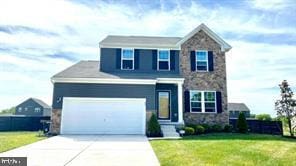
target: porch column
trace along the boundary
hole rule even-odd
[[[183,117],[183,82],[178,82],[178,123],[180,123],[184,124]]]

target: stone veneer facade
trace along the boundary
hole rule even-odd
[[[52,109],[52,113],[51,118],[52,121],[50,131],[53,134],[60,134],[61,116],[61,111],[63,110],[59,109]]]
[[[183,86],[184,90],[209,90],[220,91],[222,96],[222,103],[223,113],[196,113],[184,112],[184,119],[185,123],[200,124],[206,123],[207,124],[219,124],[224,125],[229,123],[229,116],[227,110],[227,98],[226,75],[226,69],[225,52],[221,51],[221,46],[204,32],[201,30],[186,41],[181,45],[180,62],[180,73],[185,79]],[[214,71],[206,72],[191,71],[190,52],[195,50],[204,50],[213,51],[214,57]]]

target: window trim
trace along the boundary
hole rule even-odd
[[[37,113],[41,112],[41,108],[39,107],[35,107],[34,110],[35,113]]]
[[[202,72],[209,72],[209,63],[208,60],[209,62],[208,57],[208,50],[195,50],[195,71]],[[206,62],[207,64],[207,70],[198,70],[197,67],[197,63],[198,61],[202,62]],[[197,52],[205,52],[206,54],[206,60],[198,60],[197,56]]]
[[[170,50],[168,49],[158,49],[157,52],[157,70],[160,71],[170,71]],[[166,60],[159,59],[159,51],[168,51],[168,59]],[[160,61],[167,62],[168,62],[168,69],[159,69],[159,63]]]
[[[121,48],[121,70],[134,70],[135,66],[135,51],[134,53],[135,49],[133,48]],[[132,69],[124,69],[123,66],[123,60],[132,60],[133,62],[133,64]],[[132,50],[133,52],[133,58],[123,58],[123,51],[125,50]]]
[[[216,95],[216,91],[208,90],[210,91],[200,90],[190,90],[189,93],[190,113],[204,113],[202,114],[206,113],[204,114],[211,113],[209,114],[213,113],[217,113],[217,102]],[[201,108],[202,108],[201,112],[192,112],[191,101],[191,92],[201,92]],[[206,92],[214,92],[215,96],[215,112],[205,112],[205,103],[209,103],[205,101],[205,98],[204,93]]]

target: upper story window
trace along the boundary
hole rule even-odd
[[[18,110],[18,112],[21,112],[22,111],[22,107],[19,107]]]
[[[196,53],[196,70],[199,71],[208,71],[208,51],[202,50],[197,50]]]
[[[216,111],[216,92],[212,91],[190,91],[190,111],[193,112],[211,113],[215,113]]]
[[[124,70],[133,70],[134,68],[134,50],[132,49],[122,49],[121,60],[121,69]]]
[[[158,70],[170,70],[170,51],[168,50],[158,50]]]
[[[37,106],[34,110],[34,112],[40,112],[42,110],[38,107]]]
[[[25,107],[25,111],[28,111],[28,109],[29,108]]]

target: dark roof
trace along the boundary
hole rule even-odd
[[[228,110],[231,111],[250,111],[250,109],[243,103],[228,103]]]
[[[39,99],[35,98],[30,98],[33,100],[44,108],[52,108],[50,106],[43,101]]]
[[[166,78],[182,78],[179,73],[163,72],[144,73],[138,72],[122,71],[110,72],[106,72],[100,71],[100,65],[99,61],[80,61],[72,66],[59,73],[58,73],[51,78],[106,78],[113,79],[111,78],[118,79],[122,78],[129,79],[147,79]]]
[[[112,46],[116,45],[120,46],[124,45],[126,47],[152,47],[150,48],[156,47],[163,48],[170,47],[172,48],[177,47],[177,43],[183,38],[177,37],[163,37],[143,36],[124,36],[110,35],[108,36],[100,42],[100,45],[104,47],[105,46],[107,46],[112,45]]]
[[[51,106],[50,106],[41,100],[36,98],[30,98],[24,101],[18,105],[16,107],[24,103],[29,100],[32,100],[44,108],[48,108],[51,109]]]

